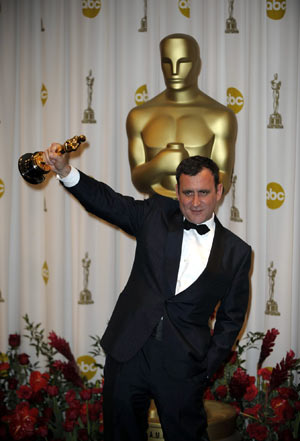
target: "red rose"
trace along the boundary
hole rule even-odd
[[[19,334],[10,334],[9,337],[9,341],[8,339],[9,344],[12,348],[16,348],[16,347],[20,346],[21,339]]]
[[[259,369],[258,372],[257,372],[260,377],[261,375],[264,380],[269,381],[271,376],[272,370],[268,368],[261,368],[263,369]]]
[[[32,396],[32,390],[30,386],[22,385],[17,392],[17,396],[21,399],[29,400]]]
[[[76,392],[72,389],[71,389],[67,391],[65,395],[65,398],[68,404],[72,403],[76,398]]]
[[[29,362],[29,356],[27,354],[23,353],[19,355],[18,356],[18,360],[21,365],[27,365]]]
[[[280,397],[287,399],[293,400],[297,400],[298,396],[298,394],[296,390],[290,387],[281,387],[277,389],[277,391]]]
[[[268,430],[267,427],[263,426],[258,423],[250,423],[247,427],[247,429],[246,430],[250,437],[251,438],[253,438],[258,441],[263,441],[267,438],[268,434]]]
[[[80,396],[82,400],[89,401],[91,399],[92,393],[91,389],[82,389],[80,392]]]
[[[35,393],[43,389],[46,390],[48,384],[49,378],[49,374],[46,373],[42,374],[38,371],[32,371],[30,377],[29,382],[32,388],[34,393]]]
[[[217,387],[215,391],[219,399],[220,397],[221,399],[226,397],[227,393],[227,386],[225,385],[221,385]]]
[[[91,421],[96,421],[98,420],[100,415],[102,412],[102,404],[100,401],[96,401],[98,402],[92,403],[89,406],[89,417]]]
[[[229,387],[230,393],[231,396],[236,399],[242,399],[242,398],[246,392],[247,388],[248,387],[252,384],[254,383],[255,379],[254,377],[250,377],[246,372],[245,370],[239,367],[238,367],[234,373],[230,381]]]
[[[9,378],[8,381],[8,389],[10,390],[14,390],[16,389],[18,384],[18,380],[15,378]]]
[[[38,409],[34,408],[30,408],[28,402],[22,402],[17,405],[13,413],[4,417],[3,416],[3,420],[9,424],[9,431],[14,440],[21,440],[25,438],[30,437],[34,435],[35,425],[37,421],[38,413]]]
[[[47,390],[47,392],[50,397],[54,397],[58,395],[59,394],[59,390],[57,386],[55,385],[48,385]]]
[[[288,400],[284,399],[280,397],[276,397],[271,400],[271,406],[275,414],[275,417],[271,419],[273,422],[282,423],[286,422],[294,417],[295,411],[295,409],[289,404]]]
[[[247,387],[246,392],[243,398],[248,401],[252,401],[257,395],[258,394],[258,390],[256,386],[253,383],[251,386]]]
[[[256,405],[250,408],[246,408],[243,412],[245,414],[253,416],[256,418],[258,418],[259,411],[261,410],[262,406],[261,404],[256,404]]]

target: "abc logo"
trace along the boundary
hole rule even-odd
[[[285,14],[286,8],[286,1],[284,0],[267,0],[267,4],[266,8],[267,12],[267,16],[271,19],[276,20],[282,19]]]
[[[140,105],[147,101],[148,99],[148,95],[147,86],[145,85],[143,85],[137,89],[135,95],[135,101],[136,105]]]
[[[242,109],[244,104],[244,100],[243,96],[239,90],[235,88],[232,87],[227,89],[227,106],[232,109],[234,113],[238,113]]]
[[[97,16],[101,8],[101,0],[82,0],[82,12],[84,16],[89,18],[93,18]]]
[[[180,11],[185,17],[189,18],[190,16],[190,1],[188,0],[178,0],[178,7]]]
[[[87,378],[88,380],[92,379],[95,375],[98,369],[96,365],[96,362],[94,358],[88,355],[84,355],[77,358],[77,363],[79,367],[81,374]]]
[[[266,203],[269,209],[276,209],[280,207],[283,203],[285,199],[285,194],[283,189],[281,185],[277,183],[273,182],[267,184],[266,195]]]
[[[0,178],[0,198],[2,197],[5,191],[5,187],[4,183]]]
[[[43,83],[42,86],[40,94],[43,107],[46,103],[48,96],[48,92],[46,87]]]

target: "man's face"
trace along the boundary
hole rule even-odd
[[[222,198],[223,185],[219,183],[216,190],[213,173],[209,169],[205,168],[195,176],[191,176],[184,174],[182,174],[179,181],[180,185],[176,187],[176,193],[179,201],[180,209],[185,218],[191,222],[197,224],[203,223],[211,218],[218,201]]]
[[[190,42],[182,38],[172,38],[165,41],[161,47],[161,63],[165,81],[167,88],[178,90],[194,85],[197,85],[197,79],[199,74],[200,64],[200,60],[195,54]]]

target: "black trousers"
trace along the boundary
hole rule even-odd
[[[162,363],[162,342],[151,336],[148,341],[140,351],[129,361],[125,363],[119,363],[107,355],[104,371],[104,441],[147,441],[148,413],[151,398],[153,398],[157,408],[164,436],[165,441],[209,441],[206,430],[207,424],[206,415],[203,404],[203,385],[194,383],[192,378],[180,380],[171,378],[166,371]]]

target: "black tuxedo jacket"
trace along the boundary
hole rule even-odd
[[[183,234],[183,218],[177,201],[162,196],[156,195],[147,200],[141,201],[116,193],[108,186],[80,173],[80,181],[76,186],[66,189],[79,200],[86,210],[115,225],[136,238],[136,251],[132,270],[125,288],[120,295],[101,341],[105,352],[117,360],[122,362],[131,359],[148,339],[162,316],[163,318],[163,333],[162,344],[165,345],[164,358],[165,366],[171,376],[182,378],[199,378],[212,376],[231,349],[242,326],[247,308],[249,292],[249,280],[248,276],[251,258],[251,247],[220,224],[217,217],[215,234],[207,266],[201,275],[189,288],[175,296],[175,289],[180,259]],[[208,325],[209,319],[219,301],[220,305],[218,311],[213,336]]]

